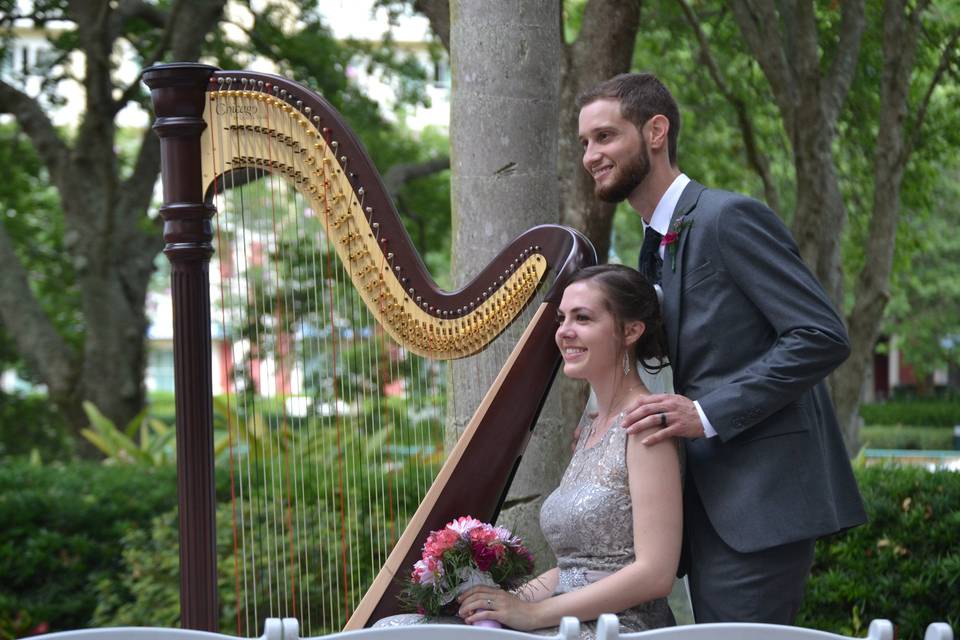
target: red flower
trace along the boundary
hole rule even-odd
[[[666,252],[670,254],[672,271],[676,271],[676,257],[678,249],[678,242],[683,231],[693,226],[693,220],[685,220],[685,216],[682,216],[673,223],[673,230],[666,233],[661,240],[660,246],[665,247]]]
[[[472,554],[476,563],[477,567],[480,571],[489,571],[492,566],[497,562],[497,555],[494,549],[483,542],[477,541],[471,542]]]

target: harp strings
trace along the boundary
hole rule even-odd
[[[227,438],[218,462],[228,469],[232,503],[217,529],[229,533],[235,552],[229,578],[233,593],[220,596],[234,611],[237,635],[255,634],[266,617],[298,616],[307,636],[341,629],[431,483],[440,460],[445,372],[443,364],[423,359],[396,342],[375,321],[374,315],[349,283],[353,265],[337,256],[330,228],[331,201],[341,197],[326,161],[314,169],[322,193],[306,195],[276,168],[289,154],[289,141],[296,133],[285,114],[240,91],[225,109],[223,93],[208,105],[210,152],[222,179],[214,182],[216,260],[213,270],[214,339],[221,341],[222,396],[215,405]],[[251,131],[242,116],[260,109],[264,131]]]

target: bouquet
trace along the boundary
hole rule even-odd
[[[448,607],[458,595],[475,586],[485,585],[509,590],[519,586],[533,570],[533,558],[520,539],[505,528],[483,523],[468,516],[455,519],[439,530],[430,533],[424,546],[421,560],[417,560],[400,600],[410,608],[425,616],[434,617],[449,611]],[[495,621],[482,621],[498,626]]]

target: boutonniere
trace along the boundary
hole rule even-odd
[[[674,223],[671,230],[662,237],[661,244],[671,256],[671,270],[675,272],[676,268],[676,256],[680,238],[683,232],[693,226],[693,220],[685,220],[685,216],[681,216]]]

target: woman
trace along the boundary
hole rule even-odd
[[[639,443],[647,433],[628,437],[622,428],[623,410],[647,392],[635,366],[639,360],[647,370],[658,368],[667,354],[655,289],[637,271],[620,265],[601,265],[580,270],[566,288],[559,309],[556,342],[563,355],[565,375],[589,381],[597,398],[598,415],[584,421],[574,454],[558,488],[543,503],[540,524],[559,564],[513,593],[489,587],[476,587],[460,595],[458,615],[467,623],[493,619],[512,629],[554,632],[562,616],[575,616],[583,622],[581,637],[590,638],[595,635],[595,620],[603,613],[617,613],[624,633],[675,624],[667,602],[679,560],[682,524],[681,476],[677,444],[668,440],[648,448]],[[399,619],[377,623],[402,624]]]

